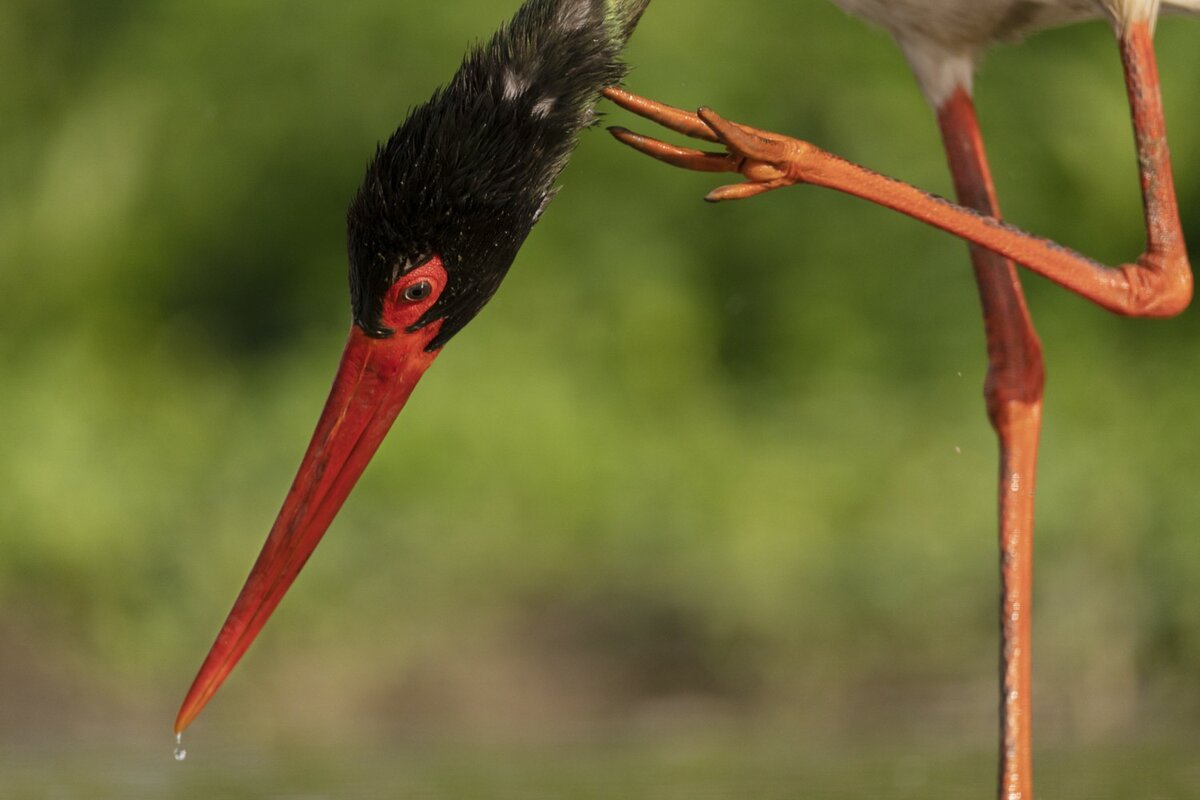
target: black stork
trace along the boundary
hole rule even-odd
[[[180,735],[211,698],[255,638],[315,548],[423,374],[450,339],[472,320],[497,290],[524,241],[554,195],[554,184],[583,130],[593,124],[601,89],[616,85],[626,73],[619,54],[650,0],[529,0],[484,45],[469,52],[455,76],[428,101],[417,107],[376,153],[347,212],[349,279],[353,322],[333,386],[297,474],[255,564],[185,698],[174,725]]]
[[[984,392],[988,413],[1000,445],[1001,656],[999,796],[1004,800],[1029,800],[1032,796],[1031,690],[1032,542],[1036,459],[1041,423],[1044,372],[1042,353],[1014,264],[1021,264],[1116,314],[1162,318],[1180,313],[1192,298],[1193,282],[1176,201],[1152,36],[1159,12],[1200,13],[1200,0],[832,0],[836,5],[888,30],[901,47],[937,117],[960,207],[826,153],[811,143],[729,122],[705,107],[693,114],[613,88],[605,93],[621,106],[679,133],[725,147],[720,153],[673,145],[619,128],[611,129],[619,140],[668,164],[699,171],[740,173],[746,181],[714,189],[706,198],[713,201],[743,199],[789,185],[810,184],[834,188],[903,213],[968,240],[983,311],[989,366]],[[973,73],[980,57],[990,44],[1045,28],[1090,19],[1108,19],[1117,37],[1132,118],[1145,215],[1146,251],[1133,262],[1110,268],[1051,241],[1034,237],[1002,222],[972,98]]]

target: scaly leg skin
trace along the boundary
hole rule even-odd
[[[1000,728],[999,800],[1032,800],[1031,683],[1033,527],[1033,506],[1036,460],[1040,430],[1044,376],[1041,347],[1028,312],[1014,262],[973,244],[970,251],[983,311],[989,366],[984,392],[989,418],[999,440],[999,531],[1001,579]],[[958,199],[962,204],[999,220],[1000,212],[972,100],[965,90],[959,87],[936,111]]]
[[[739,172],[747,179],[744,183],[721,187],[706,195],[710,201],[742,199],[796,183],[807,183],[836,189],[882,205],[949,232],[1021,264],[1116,314],[1164,318],[1180,313],[1191,301],[1193,280],[1185,249],[1171,171],[1150,20],[1134,21],[1118,33],[1134,129],[1147,231],[1147,249],[1137,261],[1111,268],[1049,240],[1031,235],[998,219],[955,204],[822,151],[810,143],[732,123],[703,107],[695,115],[613,88],[604,92],[613,102],[670,129],[696,138],[715,139],[726,148],[722,154],[671,145],[618,127],[611,130],[616,138],[640,151],[678,167],[695,170]]]

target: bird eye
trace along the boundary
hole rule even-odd
[[[405,288],[403,295],[404,299],[409,302],[419,302],[429,297],[433,289],[432,285],[429,281],[423,280],[415,283]]]

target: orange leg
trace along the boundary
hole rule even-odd
[[[1023,265],[1107,309],[1127,316],[1171,317],[1184,309],[1192,297],[1192,276],[1183,241],[1172,176],[1150,25],[1144,21],[1133,24],[1118,35],[1134,127],[1147,230],[1147,250],[1134,262],[1110,268],[1054,242],[1027,233],[992,217],[950,202],[837,157],[809,143],[732,123],[703,107],[695,115],[641,98],[616,88],[604,93],[617,104],[681,133],[721,143],[727,152],[709,153],[671,145],[619,128],[612,129],[616,138],[656,158],[687,169],[740,172],[748,181],[714,190],[706,198],[714,201],[744,198],[800,182],[833,188],[893,209],[958,236]]]
[[[795,183],[810,183],[844,191],[896,210],[968,240],[983,308],[990,364],[985,391],[989,416],[1000,443],[1001,651],[1001,753],[999,787],[1001,800],[1032,800],[1031,713],[1031,626],[1033,502],[1044,376],[1040,345],[1030,320],[1013,262],[1019,263],[1118,314],[1161,317],[1177,314],[1190,303],[1193,282],[1184,244],[1171,171],[1150,21],[1143,20],[1120,26],[1118,36],[1134,130],[1147,233],[1146,251],[1135,261],[1112,269],[1051,241],[1033,236],[1001,221],[971,99],[960,90],[938,109],[938,118],[961,207],[833,156],[808,143],[732,123],[705,108],[695,115],[612,88],[605,94],[620,106],[688,136],[724,145],[725,152],[707,152],[671,145],[617,127],[614,136],[638,150],[675,166],[701,171],[742,173],[747,182],[718,188],[705,198],[714,201],[741,199]]]
[[[970,252],[982,304],[989,365],[984,392],[989,418],[1000,442],[999,493],[1001,590],[1000,725],[999,797],[1003,800],[1032,800],[1031,688],[1033,517],[1036,458],[1039,439],[1044,376],[1041,346],[1033,327],[1013,261],[973,244]],[[973,104],[968,94],[960,88],[938,110],[938,120],[958,199],[965,206],[999,219],[1000,213]]]

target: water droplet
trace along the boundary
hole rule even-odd
[[[955,446],[955,453],[961,455],[962,451],[962,450],[961,446]]]
[[[182,733],[176,733],[176,746],[174,750],[174,757],[176,761],[182,761],[186,759],[187,755],[187,751],[182,746]]]

